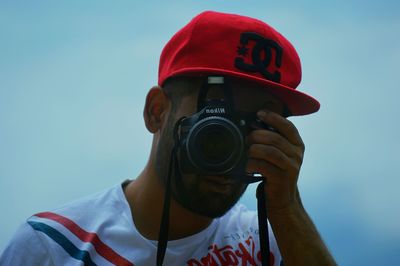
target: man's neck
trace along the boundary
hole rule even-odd
[[[163,208],[164,194],[165,190],[163,185],[154,172],[149,170],[147,166],[144,171],[140,174],[138,178],[127,185],[124,192],[130,207],[134,223],[140,233],[146,238],[152,240],[157,240],[159,232],[161,219]],[[194,213],[184,208],[171,197],[169,236],[169,240],[173,240],[183,238],[197,233],[201,231],[211,224],[212,219]]]

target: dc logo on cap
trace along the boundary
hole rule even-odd
[[[257,72],[263,75],[267,79],[279,83],[281,78],[281,73],[277,70],[272,73],[267,70],[267,69],[271,63],[272,55],[272,50],[276,51],[275,52],[275,58],[274,63],[276,68],[279,68],[281,66],[282,58],[282,47],[276,42],[272,40],[264,38],[264,37],[256,33],[250,32],[241,33],[240,44],[237,49],[238,57],[236,57],[234,63],[235,67],[243,71],[248,72],[256,73]],[[247,46],[250,41],[255,42],[255,44],[251,52],[251,59],[252,63],[246,63],[244,58],[247,57],[249,48]]]

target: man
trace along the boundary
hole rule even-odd
[[[159,83],[149,91],[144,109],[145,126],[154,136],[148,163],[136,179],[68,205],[52,212],[36,213],[19,229],[0,259],[1,265],[72,265],[84,263],[90,265],[248,265],[260,265],[265,254],[260,252],[259,232],[256,212],[248,211],[244,206],[236,204],[250,182],[258,176],[247,176],[246,182],[236,178],[231,169],[224,174],[209,174],[192,166],[185,170],[184,154],[186,148],[176,141],[179,125],[183,126],[182,118],[195,117],[204,102],[216,102],[234,107],[233,115],[245,112],[254,115],[262,125],[269,125],[269,128],[250,126],[241,140],[245,148],[245,160],[235,161],[233,168],[242,169],[247,173],[257,173],[265,179],[260,191],[268,211],[270,256],[269,265],[335,265],[334,261],[301,203],[297,182],[305,147],[296,128],[286,117],[290,115],[301,115],[317,112],[320,104],[313,98],[295,90],[301,79],[300,61],[294,48],[282,35],[263,22],[243,16],[204,11],[172,37],[165,47],[160,58],[159,73]],[[220,118],[234,128],[246,123],[244,119],[237,126],[230,119]],[[217,108],[211,112],[226,112]],[[210,150],[218,149],[218,142]],[[202,91],[205,99],[199,99]],[[188,157],[197,156],[189,152]],[[209,90],[203,91],[205,85]]]

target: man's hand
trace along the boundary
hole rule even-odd
[[[295,126],[287,119],[275,113],[266,110],[258,112],[259,119],[275,129],[277,131],[265,130],[255,130],[249,134],[247,141],[249,145],[249,158],[247,171],[257,172],[266,177],[267,180],[265,188],[269,220],[283,258],[284,264],[289,266],[294,265],[298,266],[303,265],[307,266],[314,265],[336,265],[336,263],[325,245],[312,221],[301,204],[300,196],[297,189],[297,182],[305,148],[302,140]]]
[[[265,130],[255,130],[251,132],[247,138],[249,148],[248,153],[249,159],[247,169],[251,172],[258,172],[267,178],[265,189],[267,193],[268,212],[272,212],[282,210],[299,203],[297,199],[297,182],[305,148],[298,131],[292,122],[274,112],[263,110],[257,113],[260,120],[273,128],[277,131]]]

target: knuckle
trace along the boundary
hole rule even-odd
[[[293,122],[287,119],[283,120],[285,121],[285,127],[289,130],[291,130],[296,129],[296,128],[293,123]]]
[[[299,140],[299,146],[304,153],[305,150],[305,144],[301,138]]]
[[[286,128],[290,135],[294,136],[299,134],[298,130],[297,129],[292,123],[292,122],[289,121],[290,124],[288,124],[287,123]]]
[[[279,147],[282,145],[282,139],[278,137],[280,135],[275,135],[277,136],[270,136],[268,139],[269,142],[272,146]]]
[[[301,164],[303,161],[303,156],[304,158],[303,154],[303,151],[301,150],[297,150],[294,154],[294,160],[297,162]]]

